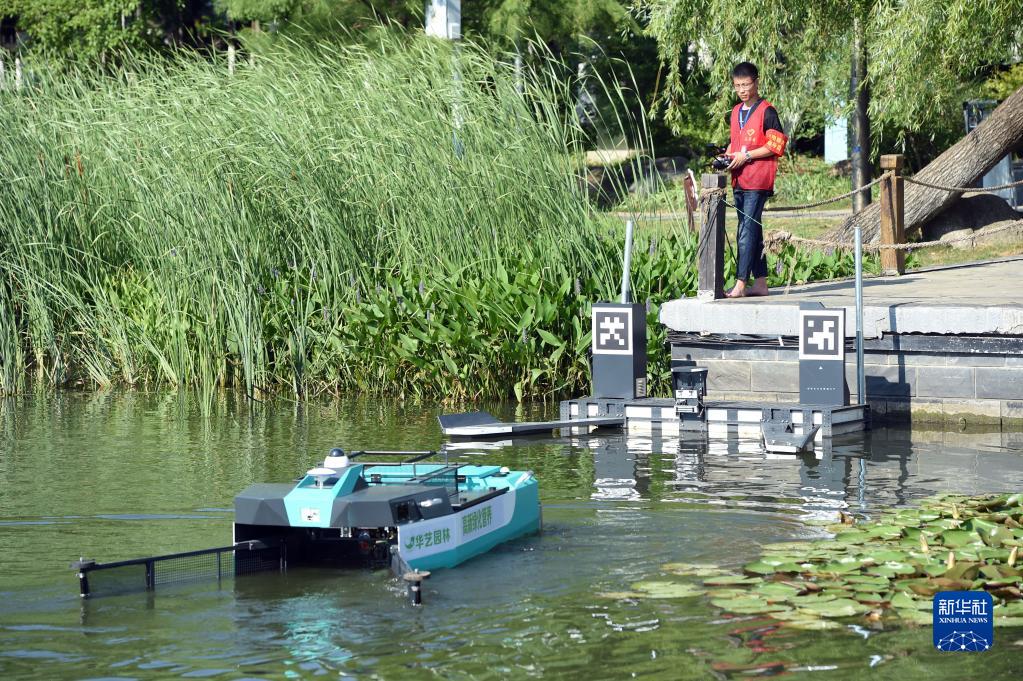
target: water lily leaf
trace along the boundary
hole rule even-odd
[[[892,561],[901,562],[906,560],[907,554],[905,551],[901,551],[888,549],[877,549],[868,551],[861,555],[862,558],[869,558],[878,564],[884,563]]]
[[[914,565],[908,563],[896,561],[888,561],[883,564],[883,566],[894,571],[896,575],[907,575],[916,573],[917,569]]]
[[[1007,543],[1011,544],[1015,542],[1015,538],[1012,531],[1000,525],[995,525],[993,528],[980,532],[981,540],[990,547],[997,548]]]
[[[788,609],[784,605],[780,604],[769,603],[760,597],[746,597],[727,599],[712,599],[711,604],[726,611],[741,614],[760,614],[783,611]]]
[[[965,546],[971,544],[982,544],[981,538],[976,532],[961,530],[946,530],[939,535],[944,546],[950,548],[956,548]]]
[[[757,584],[762,583],[763,579],[759,577],[755,577],[738,575],[722,575],[703,580],[703,583],[708,586],[723,586]]]
[[[807,543],[803,542],[779,542],[777,543],[767,544],[762,547],[765,552],[790,554],[791,553],[800,554],[805,551],[808,547]]]
[[[786,562],[775,566],[776,573],[787,573],[791,574],[804,572],[808,570],[810,564],[801,564],[793,562]]]
[[[889,580],[883,577],[879,577],[867,575],[850,575],[843,580],[850,585],[874,587],[880,589],[886,589],[889,583]]]
[[[774,574],[776,571],[775,566],[770,565],[763,561],[755,561],[755,562],[745,565],[743,569],[748,572],[759,574]]]
[[[866,532],[868,537],[876,537],[890,539],[896,539],[903,536],[903,528],[896,525],[877,525],[869,528]]]
[[[662,564],[662,569],[673,574],[688,576],[706,577],[710,577],[723,574],[723,570],[719,566],[708,564],[672,563]]]
[[[776,600],[784,600],[798,595],[800,591],[798,588],[778,582],[772,582],[763,584],[755,588],[754,592],[762,595],[769,599]]]
[[[856,571],[860,569],[861,565],[860,561],[848,561],[846,562],[834,562],[824,565],[819,568],[820,572],[827,573],[843,573]]]
[[[715,598],[726,599],[742,597],[749,597],[749,591],[744,589],[735,589],[721,588],[719,589],[709,589],[706,593],[707,596],[713,599]]]
[[[817,631],[821,630],[836,629],[841,628],[840,624],[828,620],[814,619],[801,619],[791,619],[783,622],[783,626],[801,630]]]
[[[962,561],[956,563],[953,567],[946,570],[944,577],[951,579],[961,579],[970,580],[975,579],[979,572],[979,564],[966,561]]]
[[[828,617],[832,618],[853,616],[867,612],[870,608],[854,600],[847,598],[839,598],[830,601],[824,602],[800,604],[799,609],[800,612],[807,612],[824,617]]]
[[[1007,561],[1010,553],[1010,549],[1004,548],[985,547],[977,550],[977,555],[979,559],[987,561],[996,561],[1003,562]]]
[[[910,609],[914,609],[931,611],[932,607],[932,602],[928,600],[914,598],[911,594],[904,591],[899,591],[893,595],[890,601],[893,608],[901,610]]]
[[[1002,627],[1023,627],[1023,617],[995,617],[993,621],[995,626]]]
[[[895,570],[884,565],[870,566],[866,571],[868,575],[885,577],[888,578],[894,578],[897,574]]]
[[[1023,601],[1015,601],[1000,605],[996,605],[993,610],[992,614],[996,617],[1002,616],[1007,617],[1023,617]]]
[[[836,534],[832,541],[838,544],[859,544],[864,542],[871,537],[865,532],[861,530],[847,530]]]
[[[663,581],[644,581],[632,584],[632,589],[643,593],[647,598],[664,599],[693,597],[702,594],[704,590],[692,584]]]
[[[895,612],[902,622],[923,625],[930,625],[934,622],[932,612],[914,609],[896,609]]]
[[[803,596],[797,596],[790,599],[790,602],[797,607],[836,600],[837,596],[831,594],[827,595],[823,594],[810,594]]]
[[[886,602],[887,598],[882,594],[874,592],[857,591],[852,594],[852,599],[862,604],[869,604],[874,605]]]

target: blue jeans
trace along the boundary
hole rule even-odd
[[[734,192],[734,199],[738,217],[737,244],[738,252],[737,281],[746,281],[752,273],[753,278],[766,277],[768,272],[766,257],[763,252],[764,246],[761,218],[765,204],[770,192],[763,190],[744,190],[736,188]]]

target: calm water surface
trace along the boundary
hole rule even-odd
[[[24,679],[291,678],[635,678],[702,679],[775,675],[827,679],[881,678],[920,679],[1018,678],[1023,665],[1023,630],[997,630],[995,649],[985,654],[941,654],[931,651],[930,628],[871,630],[855,627],[811,633],[776,627],[757,618],[726,618],[703,600],[622,602],[599,597],[600,592],[627,590],[634,581],[659,577],[666,561],[743,564],[766,542],[828,537],[814,522],[833,518],[839,509],[866,517],[940,491],[972,493],[1023,489],[1023,435],[1009,433],[963,434],[881,429],[805,458],[772,458],[754,441],[607,436],[508,442],[501,448],[457,450],[458,457],[532,469],[541,481],[544,534],[509,544],[453,570],[437,572],[427,583],[422,609],[408,606],[401,586],[386,573],[294,570],[285,576],[262,575],[145,594],[81,600],[69,561],[83,554],[104,561],[230,544],[233,495],[253,481],[288,481],[321,460],[328,447],[433,449],[441,444],[435,408],[365,401],[259,405],[222,403],[216,416],[204,420],[180,395],[64,395],[0,401],[0,677]],[[554,416],[556,407],[536,407],[518,418]],[[514,407],[492,409],[514,419]]]

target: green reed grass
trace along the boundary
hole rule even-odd
[[[554,61],[533,71],[519,94],[511,70],[470,44],[453,53],[447,44],[424,39],[385,39],[372,46],[282,46],[229,77],[224,64],[183,54],[170,60],[130,59],[114,74],[67,67],[19,92],[4,91],[0,115],[5,182],[0,192],[0,389],[10,393],[22,387],[26,370],[47,384],[196,386],[208,404],[219,387],[240,386],[250,394],[284,388],[299,396],[317,390],[362,390],[450,398],[534,394],[575,387],[586,379],[587,303],[614,293],[621,263],[618,235],[590,211],[581,182],[580,132],[571,111],[569,87]],[[663,297],[682,294],[692,244],[685,236],[660,249],[677,267]]]

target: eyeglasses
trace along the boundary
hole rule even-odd
[[[755,80],[748,82],[733,83],[733,88],[737,91],[744,91],[752,89],[756,84]]]

